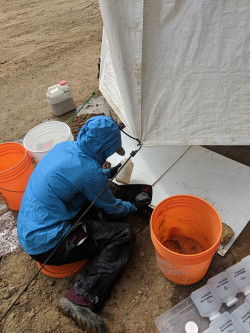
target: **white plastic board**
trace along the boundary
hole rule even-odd
[[[235,234],[225,246],[218,251],[220,255],[224,256],[227,251],[244,228],[249,221],[250,213],[250,202],[249,198],[250,188],[250,171],[249,167],[201,147],[197,146],[192,146],[175,165],[157,182],[153,188],[153,193],[152,204],[156,205],[162,200],[170,196],[180,194],[188,194],[197,196],[206,200],[216,208],[221,217],[222,221],[232,228]]]
[[[151,185],[161,177],[175,162],[177,160],[181,157],[183,153],[187,150],[189,146],[166,146],[164,147],[143,147],[132,159],[134,166],[130,182],[130,184],[147,184]],[[124,158],[117,154],[112,155],[107,161],[111,163],[113,167],[123,159],[130,156],[131,151],[137,150],[140,146],[137,146],[137,141],[130,138],[122,132],[122,145],[126,153]],[[125,127],[126,133],[131,134]]]

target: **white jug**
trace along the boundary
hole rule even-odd
[[[75,104],[69,87],[66,81],[65,82],[64,80],[59,82],[59,84],[54,85],[48,88],[48,90],[46,94],[47,100],[51,107],[52,111],[54,115],[59,116],[68,112],[75,109]]]

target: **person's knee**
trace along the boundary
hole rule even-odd
[[[127,242],[130,243],[134,244],[136,239],[136,233],[134,229],[129,225],[126,225],[125,229],[124,227],[123,235]]]

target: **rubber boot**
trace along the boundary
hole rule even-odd
[[[71,288],[64,297],[59,300],[59,307],[62,312],[76,321],[77,324],[85,330],[90,333],[105,333],[106,329],[105,325],[103,321],[93,310],[93,305],[89,301],[85,300],[82,296],[77,294],[73,288]]]

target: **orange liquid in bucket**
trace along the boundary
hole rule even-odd
[[[170,250],[177,253],[186,254],[197,254],[202,252],[205,250],[203,246],[197,241],[191,238],[182,236],[173,236],[166,241],[162,244]]]
[[[187,285],[195,283],[202,279],[207,271],[213,256],[219,247],[222,231],[222,223],[219,215],[213,206],[204,200],[195,196],[185,195],[177,195],[168,198],[159,203],[155,208],[152,214],[150,222],[151,237],[155,248],[157,262],[160,270],[165,277],[178,284]]]
[[[27,150],[21,144],[13,142],[7,142],[9,143],[0,144],[0,193],[1,197],[8,207],[13,210],[19,210],[24,192],[31,174],[34,169],[31,158]]]

